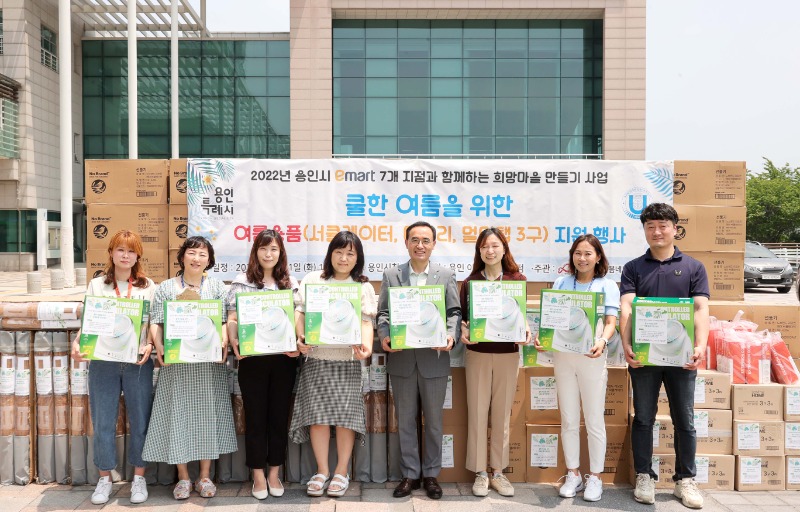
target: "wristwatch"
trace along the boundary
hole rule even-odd
[[[597,339],[603,341],[604,345],[603,348],[603,353],[606,349],[608,344],[608,339],[603,337],[601,337]]]

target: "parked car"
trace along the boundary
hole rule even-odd
[[[794,271],[788,260],[779,257],[766,247],[754,242],[746,242],[745,247],[744,270],[744,283],[745,289],[762,288],[776,288],[781,293],[788,293],[791,289],[794,279]]]

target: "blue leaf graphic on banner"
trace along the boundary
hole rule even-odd
[[[672,200],[673,192],[673,182],[674,180],[673,171],[669,169],[653,169],[646,172],[645,176],[659,193],[663,194],[668,200]]]
[[[187,180],[188,192],[187,197],[188,203],[192,205],[197,204],[200,200],[200,196],[204,195],[210,191],[221,181],[225,181],[229,180],[233,177],[235,168],[231,160],[204,159],[191,159],[187,166]]]

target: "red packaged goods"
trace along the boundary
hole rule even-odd
[[[769,345],[771,360],[771,369],[773,380],[778,383],[788,385],[800,383],[800,372],[791,356],[788,347],[781,337],[779,332],[771,333],[771,341]]]
[[[745,376],[747,384],[765,384],[771,382],[770,377],[771,364],[770,363],[770,332],[765,330],[758,333],[752,333],[747,335],[747,341],[745,346],[746,354],[745,360],[746,364]]]

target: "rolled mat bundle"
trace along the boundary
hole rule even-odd
[[[14,483],[14,441],[15,411],[16,348],[16,333],[8,331],[0,331],[0,485],[10,485]]]

